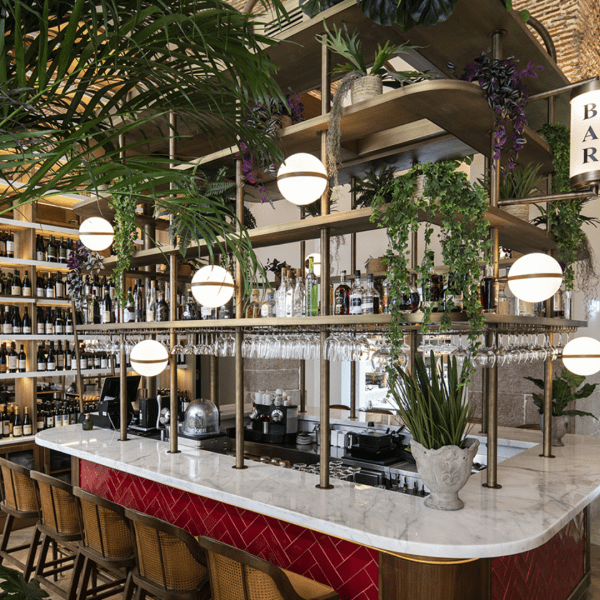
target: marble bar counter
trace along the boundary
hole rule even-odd
[[[539,444],[505,460],[498,465],[498,481],[503,488],[495,490],[484,488],[485,472],[474,474],[460,493],[466,508],[455,512],[442,512],[425,507],[422,498],[334,479],[332,490],[315,489],[319,479],[316,475],[250,461],[246,470],[234,470],[234,457],[182,447],[179,454],[169,454],[169,443],[134,437],[121,443],[118,432],[96,429],[84,432],[78,424],[44,431],[35,435],[37,444],[93,463],[200,496],[388,553],[452,559],[477,559],[512,555],[532,550],[545,544],[579,515],[600,494],[600,439],[567,434],[564,447],[552,449],[556,458],[541,458],[541,432],[500,428],[499,438]]]

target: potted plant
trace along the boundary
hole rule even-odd
[[[355,29],[351,35],[345,24],[339,30],[334,24],[331,32],[324,23],[325,34],[316,36],[318,41],[326,46],[333,52],[345,58],[347,62],[336,67],[333,72],[344,75],[334,95],[330,112],[326,142],[326,156],[328,172],[334,181],[333,186],[338,187],[337,166],[339,162],[340,141],[341,137],[340,124],[343,107],[342,100],[350,90],[352,104],[358,103],[382,93],[384,81],[388,87],[398,88],[408,84],[432,78],[427,73],[416,71],[396,71],[387,64],[393,57],[414,48],[406,44],[392,45],[388,39],[383,47],[378,44],[371,67],[369,69],[363,46]]]
[[[563,367],[561,374],[553,379],[552,384],[552,446],[563,446],[562,438],[568,430],[568,416],[588,416],[598,419],[593,413],[572,409],[567,409],[568,405],[576,400],[589,397],[595,390],[598,384],[587,383],[582,386],[587,377],[574,374],[565,367]],[[527,376],[525,378],[541,389],[542,393],[533,393],[533,400],[539,411],[542,428],[544,423],[544,398],[543,394],[544,386],[544,380]]]
[[[474,409],[467,401],[464,370],[459,374],[456,357],[447,362],[446,374],[443,359],[439,367],[432,351],[428,369],[422,356],[416,355],[414,374],[408,373],[396,364],[397,375],[391,388],[391,395],[399,414],[412,434],[411,450],[416,462],[419,475],[431,493],[425,500],[425,506],[440,510],[457,510],[465,507],[463,502],[457,494],[466,483],[471,473],[473,461],[479,447],[478,439],[466,437],[470,430],[469,422]]]
[[[26,582],[21,572],[7,567],[0,564],[0,588],[3,592],[0,592],[0,598],[6,598],[10,600],[41,600],[45,598],[49,598],[49,594],[41,588],[39,582],[35,580]]]

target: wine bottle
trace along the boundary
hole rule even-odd
[[[19,297],[22,295],[22,286],[21,281],[18,270],[15,270],[12,280],[11,289],[11,295]]]
[[[50,308],[46,314],[45,331],[46,335],[53,335],[55,334],[54,327],[54,317],[53,310],[51,309]]]
[[[61,405],[57,403],[55,404],[54,415],[54,426],[57,427],[62,427],[63,422],[62,421],[62,414],[60,406]]]
[[[37,356],[37,371],[42,372],[46,371],[46,366],[47,366],[45,353],[44,350],[44,346],[42,345],[43,346],[39,346]]]
[[[51,372],[56,371],[56,354],[54,348],[54,344],[52,340],[48,351],[48,355],[46,363],[46,371]]]
[[[33,435],[33,429],[32,422],[28,413],[28,407],[24,407],[24,415],[22,425],[22,436],[29,436]]]
[[[46,259],[46,250],[43,238],[42,236],[38,235],[36,241],[36,256],[38,261],[45,261]]]
[[[60,243],[58,247],[58,262],[62,264],[66,264],[67,260],[67,248],[63,237],[61,237],[61,239]]]
[[[18,370],[18,355],[15,350],[14,344],[11,344],[11,348],[8,355],[8,369],[9,373],[16,373]]]
[[[25,271],[25,275],[23,279],[22,286],[22,295],[25,297],[32,297],[32,285],[31,281],[29,277],[28,271]]]
[[[31,318],[28,313],[28,308],[26,305],[24,308],[24,313],[22,321],[22,333],[26,335],[28,335],[32,334],[32,323]]]
[[[6,348],[6,344],[2,344],[0,347],[0,373],[6,373],[8,370],[7,355]]]
[[[65,343],[65,353],[64,351],[65,359],[65,370],[71,370],[72,368],[72,353],[69,346],[69,342],[67,340]]]
[[[6,256],[10,258],[14,258],[15,253],[14,250],[14,235],[13,233],[9,233],[6,239]]]
[[[1,257],[5,257],[7,256],[6,251],[6,237],[3,231],[0,234],[0,255]]]
[[[58,250],[54,240],[54,236],[49,236],[49,241],[46,250],[47,261],[53,263],[58,262]]]
[[[23,436],[23,424],[21,420],[19,412],[17,407],[15,407],[14,419],[13,424],[13,437],[17,438]]]
[[[21,374],[22,373],[26,372],[27,368],[26,361],[26,355],[24,350],[24,346],[22,343],[20,346],[20,351],[18,357],[18,370]]]
[[[65,330],[65,325],[61,310],[57,309],[54,324],[55,335],[63,335]]]
[[[44,298],[45,296],[45,284],[43,278],[42,278],[40,273],[38,273],[36,279],[36,296],[39,298]]]
[[[151,282],[151,286],[148,291],[146,302],[146,322],[154,322],[156,319],[156,297],[155,282],[153,279]]]
[[[165,296],[165,291],[160,291],[160,299],[157,306],[156,315],[156,321],[160,322],[164,322],[169,320],[169,307],[166,301]]]
[[[56,370],[59,371],[63,371],[65,368],[65,355],[62,349],[62,346],[60,340],[58,343],[58,347],[56,353]]]
[[[131,287],[127,287],[127,292],[125,305],[124,312],[124,323],[133,322],[135,318],[134,301]]]
[[[45,313],[45,309],[41,307],[38,307],[37,312],[37,328],[36,330],[38,335],[45,335],[45,324],[46,318]]]
[[[55,298],[63,298],[65,295],[65,288],[64,283],[62,279],[62,274],[58,273],[54,284],[55,290]]]
[[[2,421],[3,437],[9,437],[10,433],[10,420],[8,415],[7,406],[8,405],[3,405]]]
[[[13,335],[12,324],[12,319],[9,313],[9,307],[5,305],[4,319],[2,325],[2,333],[6,335]]]
[[[13,307],[12,321],[13,335],[20,335],[22,332],[22,323],[20,315],[18,306]]]
[[[73,334],[74,331],[72,313],[70,309],[67,314],[66,320],[65,323],[65,335],[69,335]]]

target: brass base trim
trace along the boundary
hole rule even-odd
[[[453,565],[464,564],[477,561],[483,559],[475,558],[462,559],[448,558],[439,558],[416,555],[410,555],[399,553],[388,552],[386,553],[404,560],[423,564],[442,565]]]
[[[334,486],[330,484],[324,487],[319,484],[315,485],[315,488],[326,490],[333,489],[334,487]],[[333,537],[335,537],[334,535]],[[361,545],[360,543],[359,545]]]
[[[167,453],[172,454],[177,454],[182,452],[179,450],[173,451],[169,450],[168,452],[167,450]]]
[[[489,485],[486,483],[485,483],[481,486],[490,489],[501,489],[502,487],[502,485],[498,484],[493,485]]]
[[[547,455],[542,454],[538,455],[541,457],[548,458],[556,458],[554,457],[556,456],[551,454],[546,456]]]
[[[245,465],[238,467],[237,465],[233,465],[232,468],[232,469],[239,470],[244,470],[249,468],[247,467],[249,466]],[[235,505],[230,505],[233,506],[237,506]]]

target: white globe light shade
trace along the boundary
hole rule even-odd
[[[327,173],[324,165],[319,159],[309,153],[297,153],[287,158],[280,167],[277,174],[277,182],[280,192],[287,200],[296,205],[307,205],[319,199],[326,190],[328,183]]]
[[[103,218],[99,217],[90,217],[81,223],[79,230],[80,240],[84,246],[93,251],[101,251],[107,249],[112,244],[114,237],[114,230],[111,224]]]
[[[162,344],[155,340],[145,340],[136,344],[132,349],[130,355],[130,360],[132,368],[140,375],[147,377],[158,376],[167,366],[169,357],[167,349]]]
[[[227,303],[233,295],[234,291],[234,283],[231,274],[222,267],[208,265],[198,270],[193,277],[191,285],[192,292],[196,300],[203,305],[212,308],[217,308]]]
[[[512,266],[508,274],[508,282],[511,292],[518,298],[526,302],[541,302],[553,296],[560,288],[562,281],[562,270],[560,264],[549,255],[540,253],[532,253],[519,258]]]
[[[562,353],[562,358],[564,366],[570,371],[576,375],[587,376],[597,373],[600,369],[600,341],[589,337],[580,337],[572,340],[564,346]]]
[[[312,253],[306,257],[305,262],[306,269],[306,273],[308,273],[310,261],[311,257],[313,260],[313,272],[316,277],[319,278],[321,273],[321,255],[318,253]]]

